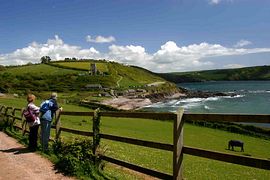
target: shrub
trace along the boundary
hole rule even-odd
[[[63,142],[57,141],[59,142],[54,143],[53,148],[54,152],[57,156],[59,160],[58,161],[55,166],[60,171],[67,175],[86,176],[93,176],[100,173],[98,173],[104,166],[104,164],[99,157],[95,156],[92,152],[93,147],[93,143],[90,139],[78,140],[77,139],[71,142]]]

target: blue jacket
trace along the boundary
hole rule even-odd
[[[50,107],[51,112],[52,116],[52,120],[53,118],[53,117],[56,111],[59,109],[57,101],[54,99],[50,98],[49,100],[53,103],[52,104]]]

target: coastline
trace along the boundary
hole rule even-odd
[[[120,97],[115,97],[111,99],[102,101],[101,104],[107,105],[115,108],[121,110],[134,110],[139,109],[145,106],[147,106],[153,104],[151,100],[148,98],[130,98],[122,96],[118,96]]]
[[[101,104],[110,106],[120,110],[138,110],[146,106],[152,105],[152,104],[160,102],[164,102],[176,99],[178,100],[182,99],[199,97],[197,98],[204,98],[222,96],[235,96],[235,94],[231,94],[229,95],[224,93],[218,92],[212,92],[192,91],[188,91],[184,93],[179,92],[171,93],[159,93],[149,94],[142,98],[124,96],[114,97],[112,99],[108,99],[101,102],[100,101]]]

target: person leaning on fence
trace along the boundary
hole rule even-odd
[[[52,93],[50,99],[47,100],[43,102],[42,103],[40,107],[41,116],[41,140],[42,150],[44,151],[48,151],[48,144],[50,136],[51,123],[56,111],[59,109],[61,112],[63,108],[59,108],[57,101],[57,93]]]
[[[28,104],[27,105],[26,109],[31,112],[32,115],[34,119],[32,120],[34,121],[27,121],[27,123],[29,126],[30,131],[29,134],[29,144],[28,148],[32,151],[36,151],[37,147],[37,141],[38,131],[40,123],[39,114],[39,107],[37,107],[34,103],[36,97],[32,94],[28,94],[27,99]]]

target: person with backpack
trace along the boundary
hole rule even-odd
[[[29,134],[29,144],[28,148],[32,151],[36,151],[37,147],[38,131],[40,123],[39,114],[39,107],[34,104],[35,99],[36,99],[35,95],[31,94],[28,94],[27,97],[27,106],[24,112],[24,116],[26,119],[26,121],[29,126],[30,131]]]
[[[48,144],[50,136],[51,123],[54,116],[57,110],[60,109],[62,112],[62,108],[60,108],[58,107],[57,98],[57,93],[53,92],[51,95],[50,99],[48,99],[41,103],[40,110],[41,114],[40,118],[41,122],[41,141],[42,149],[44,152],[48,151]]]

